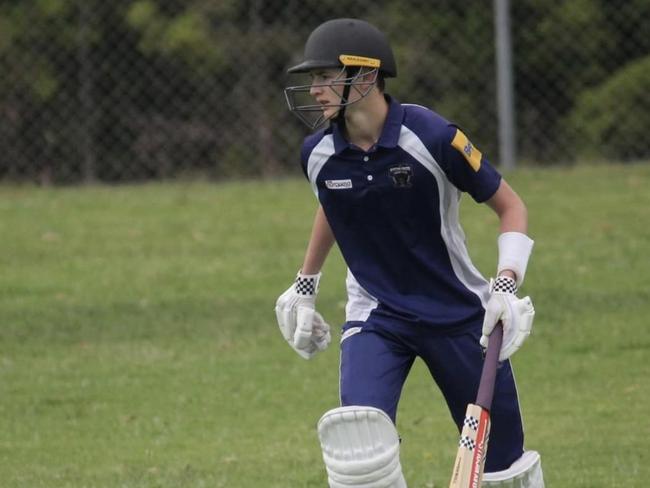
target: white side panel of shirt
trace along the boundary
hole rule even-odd
[[[478,296],[485,308],[489,295],[489,284],[472,263],[465,244],[465,236],[459,221],[459,204],[461,193],[449,180],[433,156],[415,133],[406,127],[402,125],[398,145],[429,171],[434,177],[438,186],[440,198],[439,207],[441,219],[441,235],[446,246],[455,275],[464,286]]]
[[[317,179],[318,175],[325,164],[335,151],[333,137],[331,134],[323,137],[323,139],[315,146],[310,155],[308,160],[307,171],[308,177],[314,194],[318,197]]]
[[[365,322],[368,318],[370,314],[378,305],[378,301],[367,292],[358,282],[349,269],[347,270],[346,284],[348,299],[346,306],[346,321],[360,321]]]

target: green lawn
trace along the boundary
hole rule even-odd
[[[338,357],[336,339],[329,351],[309,362],[302,360],[281,340],[273,312],[275,299],[290,283],[302,259],[316,202],[306,182],[297,179],[273,182],[156,184],[137,186],[44,189],[25,186],[0,186],[0,462],[1,488],[32,488],[325,487],[326,478],[314,426],[321,414],[338,404]],[[533,336],[514,359],[527,433],[527,447],[541,451],[548,487],[643,487],[650,476],[650,422],[647,417],[650,389],[650,164],[519,171],[507,177],[527,202],[535,248],[523,292],[532,295],[537,312]],[[441,398],[423,366],[417,362],[405,389],[397,424],[403,439],[402,462],[410,488],[446,487],[455,454],[456,433]],[[467,197],[462,208],[471,256],[486,276],[492,275],[496,260],[496,216]],[[344,317],[344,265],[336,252],[325,266],[319,310],[337,330]]]

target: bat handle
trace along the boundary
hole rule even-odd
[[[490,411],[494,392],[499,355],[503,337],[503,328],[500,320],[496,325],[489,337],[489,341],[484,361],[476,400],[476,404]]]

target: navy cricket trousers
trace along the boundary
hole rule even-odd
[[[354,405],[371,406],[385,411],[395,423],[398,403],[404,383],[416,357],[421,357],[445,398],[452,417],[457,426],[461,430],[467,404],[475,401],[483,360],[483,353],[479,343],[482,323],[478,323],[459,332],[438,332],[429,325],[402,321],[392,317],[372,313],[365,322],[348,322],[344,325],[341,346],[340,391],[342,406]],[[491,414],[491,426],[489,446],[485,467],[486,472],[505,470],[523,454],[523,428],[516,386],[510,362],[501,363],[498,371]]]

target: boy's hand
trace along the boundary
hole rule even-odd
[[[502,320],[504,335],[499,360],[503,361],[508,358],[519,349],[531,332],[535,312],[531,299],[527,296],[521,299],[516,296],[517,287],[515,279],[505,276],[500,276],[490,282],[491,295],[487,304],[480,343],[483,347],[487,347],[489,336],[498,321]]]
[[[326,349],[331,341],[330,328],[323,318],[315,309],[315,304],[321,273],[314,275],[304,275],[299,272],[293,285],[278,298],[275,309],[278,324],[284,338],[295,351],[303,358],[309,359],[319,351]]]

